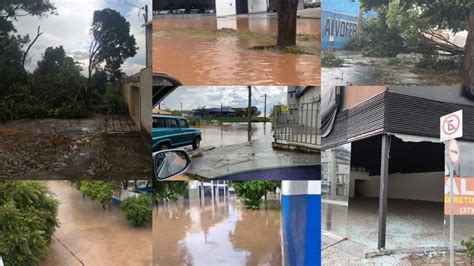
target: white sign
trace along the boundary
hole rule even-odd
[[[446,115],[440,118],[440,140],[443,141],[462,137],[463,135],[463,121],[462,110],[459,110],[459,111]]]
[[[451,162],[453,165],[457,165],[459,163],[460,159],[460,148],[458,143],[455,139],[451,139],[448,146],[448,152],[449,158]]]

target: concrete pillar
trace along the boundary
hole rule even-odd
[[[284,265],[320,265],[321,253],[321,181],[317,181],[282,181],[282,205],[281,203],[282,213],[283,251]]]
[[[380,177],[379,212],[379,221],[378,244],[378,249],[381,250],[385,249],[386,235],[386,221],[387,205],[388,183],[389,162],[390,144],[390,136],[384,134],[382,137],[381,154],[381,170]]]

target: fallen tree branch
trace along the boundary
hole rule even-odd
[[[31,42],[23,55],[22,62],[22,67],[24,68],[25,63],[27,56],[27,55],[29,51],[33,45],[37,40],[37,39],[44,33],[40,32],[40,26],[38,26],[37,33],[37,34],[33,41]]]

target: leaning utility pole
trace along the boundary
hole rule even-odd
[[[251,99],[252,95],[251,86],[248,86],[248,141],[251,141],[251,120],[252,114]]]

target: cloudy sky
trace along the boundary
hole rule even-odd
[[[83,64],[84,69],[87,69],[88,53],[88,48],[91,40],[89,31],[94,11],[106,8],[111,8],[121,13],[131,25],[131,32],[135,37],[139,49],[136,56],[127,60],[122,66],[122,70],[128,74],[134,74],[146,65],[145,50],[145,31],[142,25],[144,23],[143,16],[138,16],[140,7],[148,3],[151,14],[151,0],[50,0],[57,8],[57,15],[49,16],[44,18],[30,17],[21,17],[15,24],[19,34],[29,34],[32,40],[37,32],[37,27],[40,26],[43,33],[29,52],[29,64],[26,69],[33,71],[37,65],[37,61],[40,60],[45,49],[50,46],[63,46],[67,54]]]
[[[245,87],[181,87],[176,90],[161,102],[161,108],[179,110],[181,101],[183,105],[183,110],[190,110],[204,106],[207,108],[220,108],[221,102],[223,106],[240,107],[246,107],[248,103],[248,89]],[[267,113],[270,113],[273,105],[282,104],[287,104],[287,87],[282,87],[276,86],[272,87],[264,86],[251,87],[253,92],[252,102],[252,106],[257,106],[263,116],[264,106],[264,99],[263,95],[267,93]]]

